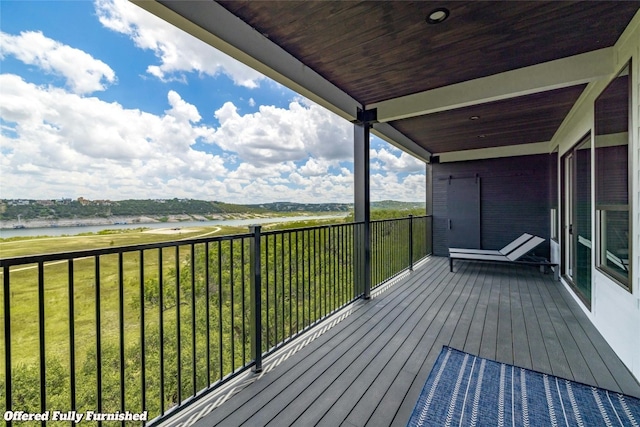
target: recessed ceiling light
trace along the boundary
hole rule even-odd
[[[437,8],[431,11],[427,16],[426,21],[430,24],[435,24],[440,23],[444,21],[448,18],[449,14],[449,10],[443,7],[439,8]]]
[[[481,117],[479,116],[475,115],[468,118],[473,121],[476,120],[477,120]]]

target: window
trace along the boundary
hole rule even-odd
[[[562,157],[563,195],[563,225],[562,230],[564,243],[562,256],[563,262],[563,274],[577,295],[590,310],[591,307],[592,277],[593,264],[592,259],[592,208],[593,204],[592,191],[592,139],[589,133]]]
[[[598,250],[597,261],[599,269],[630,291],[630,245],[631,227],[629,211],[630,154],[629,150],[630,106],[631,93],[630,64],[629,62],[595,101],[595,157],[596,207],[598,234]]]

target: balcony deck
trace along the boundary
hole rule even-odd
[[[356,302],[343,313],[341,322],[330,320],[284,349],[266,359],[262,375],[250,373],[214,395],[205,398],[168,420],[170,424],[206,426],[219,425],[286,425],[365,426],[405,425],[434,362],[444,344],[477,355],[640,397],[640,386],[589,321],[566,290],[550,274],[546,275],[531,267],[459,262],[454,273],[449,272],[446,258],[432,257],[383,291],[374,292],[372,300]]]

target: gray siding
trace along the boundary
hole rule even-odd
[[[536,255],[549,257],[549,245],[550,225],[549,220],[550,200],[550,155],[538,155],[449,163],[433,164],[433,229],[434,255],[448,256],[448,245],[446,232],[447,222],[447,187],[449,176],[453,179],[478,176],[481,180],[481,243],[483,249],[499,249],[525,232],[537,235],[548,240],[535,251]]]

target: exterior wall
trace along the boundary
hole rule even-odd
[[[550,155],[537,155],[448,163],[432,164],[433,180],[433,233],[434,255],[448,256],[447,227],[447,190],[449,175],[453,178],[465,178],[478,176],[481,181],[481,244],[483,249],[500,249],[525,232],[537,235],[548,239],[536,250],[535,254],[549,258],[549,211]]]
[[[630,260],[632,275],[630,279],[632,291],[627,291],[596,269],[596,250],[592,251],[592,289],[591,310],[587,309],[576,296],[576,299],[597,328],[634,375],[640,380],[640,273],[640,204],[640,18],[640,11],[633,19],[625,32],[615,46],[615,65],[616,73],[631,59],[632,63],[632,84],[631,114],[629,150],[632,154],[630,165],[632,172],[630,183],[631,188],[629,204],[632,218],[631,231],[631,244],[632,256]],[[616,75],[614,74],[606,78],[590,83],[551,141],[550,151],[558,147],[560,157],[564,154],[586,134],[590,133],[593,141],[594,113],[594,101]],[[596,210],[592,208],[592,236],[596,237]],[[593,201],[595,199],[595,176],[591,183]],[[562,183],[560,179],[557,188],[561,188]],[[561,245],[563,233],[560,233]],[[592,171],[594,166],[592,159]]]
[[[634,235],[632,245],[633,254],[635,254],[633,268],[636,273],[633,285],[637,312],[635,326],[635,340],[636,346],[632,358],[632,363],[634,375],[640,379],[640,273],[640,234],[640,41],[640,25],[639,23],[634,35],[636,38],[636,49],[634,57],[633,76],[633,80],[635,89],[634,100],[632,107],[635,112],[632,128],[635,132],[635,136],[633,140],[633,169],[632,189],[633,199],[631,202],[634,208],[632,217],[636,220],[632,223]]]

